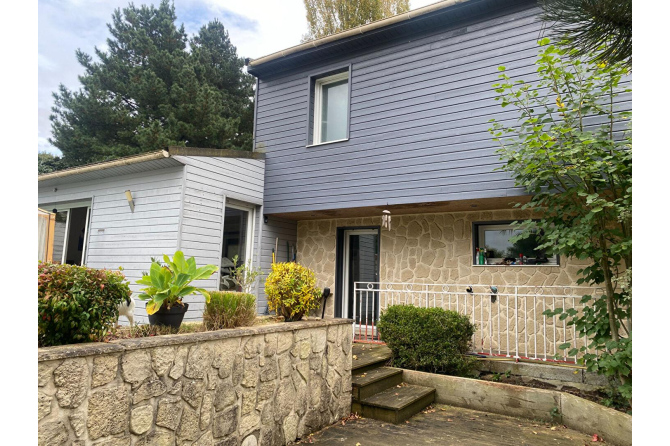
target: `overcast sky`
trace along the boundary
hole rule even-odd
[[[76,48],[93,55],[95,46],[104,50],[106,39],[109,35],[107,25],[115,8],[128,6],[129,0],[38,0],[38,104],[39,110],[38,133],[38,151],[46,150],[56,154],[61,153],[47,141],[51,133],[49,115],[53,103],[52,94],[61,82],[70,89],[77,89],[80,85],[77,78],[83,71],[75,58]],[[303,0],[174,0],[179,24],[183,23],[190,37],[203,25],[217,17],[224,24],[240,56],[256,58],[300,43],[300,39],[307,29]],[[410,0],[412,9],[436,2],[436,0]],[[156,6],[160,0],[136,0],[136,6],[152,3]]]

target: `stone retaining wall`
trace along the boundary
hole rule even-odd
[[[436,388],[435,402],[460,407],[505,415],[560,423],[589,435],[597,434],[610,444],[621,446],[630,446],[632,442],[632,416],[564,392],[532,388],[459,377],[433,374],[411,370],[403,370],[403,381],[410,384]]]
[[[114,341],[110,343],[82,344],[38,349],[38,433],[40,445],[98,445],[102,446],[159,445],[283,445],[332,423],[349,414],[351,402],[351,320],[331,319],[278,324],[221,331]]]

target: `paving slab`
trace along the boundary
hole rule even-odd
[[[435,404],[404,423],[397,425],[369,419],[360,418],[337,423],[301,440],[301,443],[314,444],[325,446],[333,445],[344,446],[407,446],[427,445],[510,446],[565,446],[608,445],[604,442],[593,442],[593,437],[562,426],[499,415],[439,404]]]

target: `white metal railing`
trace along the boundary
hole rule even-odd
[[[569,358],[566,353],[572,348],[579,348],[587,344],[587,339],[577,336],[575,326],[567,326],[567,320],[560,320],[559,316],[548,317],[542,314],[546,310],[574,308],[580,314],[585,306],[579,302],[585,294],[598,298],[604,293],[604,289],[580,286],[520,286],[504,285],[500,286],[457,284],[427,284],[372,282],[354,282],[353,316],[355,320],[354,329],[354,339],[358,342],[383,343],[376,328],[380,313],[390,306],[401,304],[430,308],[435,307],[456,311],[469,317],[477,328],[472,340],[475,352],[486,355],[503,356],[519,359],[531,359],[555,362],[557,354],[561,361],[575,363],[582,353]],[[571,348],[560,350],[557,346],[570,342]]]

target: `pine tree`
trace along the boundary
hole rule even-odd
[[[410,7],[409,0],[304,0],[309,30],[302,38],[303,42],[319,38],[388,17],[409,11]]]
[[[576,56],[582,56],[589,54],[597,62],[606,62],[610,63],[625,62],[628,66],[632,66],[632,0],[545,0],[541,2],[543,9],[542,19],[552,23],[551,33],[563,40],[569,48],[577,51]]]
[[[44,174],[63,169],[64,167],[60,158],[46,151],[42,151],[38,153],[38,174]]]
[[[163,0],[157,8],[153,6],[130,7],[115,10],[109,29],[111,37],[107,39],[107,51],[95,49],[96,62],[90,55],[78,50],[75,56],[86,71],[79,78],[82,88],[73,92],[61,84],[54,96],[51,143],[62,151],[64,165],[73,166],[166,148],[170,145],[250,150],[253,113],[251,99],[253,94],[251,77],[242,72],[243,59],[238,57],[223,25],[216,20],[205,26],[189,41],[183,26],[177,27],[175,9],[167,0]]]

